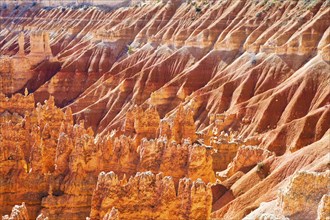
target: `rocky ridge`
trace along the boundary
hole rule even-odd
[[[120,214],[120,218],[125,219],[170,219],[174,217],[178,219],[209,219],[211,212],[211,205],[212,201],[211,186],[206,184],[200,179],[193,181],[188,178],[180,179],[178,190],[176,191],[173,179],[169,176],[164,177],[162,173],[155,175],[149,171],[147,172],[137,173],[134,177],[130,177],[129,180],[125,179],[119,180],[117,175],[112,172],[107,173],[101,172],[98,178],[97,186],[93,193],[91,219],[102,219],[109,210],[117,209]]]
[[[37,214],[36,210],[41,209],[42,214],[51,218],[61,218],[78,219],[89,215],[93,190],[97,185],[97,179],[100,171],[115,171],[121,177],[134,175],[140,171],[162,172],[166,175],[172,175],[173,186],[179,187],[180,178],[188,177],[193,180],[216,181],[212,167],[212,151],[204,145],[196,144],[192,145],[189,139],[185,140],[182,145],[174,141],[170,142],[164,137],[149,140],[145,138],[138,142],[139,132],[134,138],[115,131],[105,136],[95,135],[91,128],[85,129],[84,123],[74,124],[71,109],[67,108],[65,112],[56,107],[53,96],[42,105],[38,103],[36,108],[31,108],[23,103],[30,101],[34,104],[33,95],[24,95],[16,94],[11,98],[6,97],[7,103],[11,103],[15,100],[24,100],[19,108],[8,108],[8,110],[19,109],[23,115],[6,111],[1,114],[2,122],[1,130],[2,168],[3,181],[7,183],[2,188],[1,195],[2,201],[8,201],[3,204],[4,212],[18,201],[25,201],[33,219]],[[34,194],[35,200],[28,201],[24,199]],[[31,185],[38,184],[32,192]],[[171,169],[173,165],[177,166],[175,171]],[[133,121],[143,121],[142,117]],[[140,123],[135,128],[139,130]],[[18,182],[27,183],[17,185]],[[136,117],[142,116],[137,113]],[[14,179],[17,183],[13,184]]]
[[[112,201],[104,206],[94,205],[109,200],[105,192],[113,193],[115,198],[129,188],[139,188],[139,184],[119,183],[115,191],[104,186],[98,191],[98,178],[101,171],[116,172],[115,179],[149,179],[151,186],[142,188],[147,197],[154,198],[158,195],[172,195],[179,192],[181,178],[190,178],[192,182],[210,183],[213,200],[202,204],[198,198],[191,203],[184,214],[177,212],[183,218],[189,218],[190,213],[200,213],[204,218],[237,219],[252,216],[260,219],[276,217],[298,219],[301,214],[312,219],[326,216],[328,198],[325,186],[330,177],[325,173],[329,168],[329,126],[330,122],[329,27],[330,8],[328,1],[178,1],[167,1],[147,1],[108,11],[100,7],[47,7],[24,4],[1,8],[0,25],[0,90],[0,94],[1,152],[0,172],[3,184],[0,191],[1,215],[9,214],[13,205],[25,202],[30,218],[62,218],[79,219],[87,217],[111,219],[130,218],[138,205],[142,213],[141,217],[161,218],[159,213],[177,209],[180,198],[174,196],[164,204],[149,203],[143,207],[144,200],[133,192],[129,194],[137,199],[132,203],[126,198],[121,203]],[[300,185],[312,184],[314,178],[321,178],[321,185],[313,192],[302,192]],[[170,193],[159,183],[163,181],[171,181]],[[277,192],[289,185],[282,199],[278,199]],[[298,210],[302,203],[309,206],[308,212]],[[156,175],[160,172],[167,177],[157,179]],[[296,210],[289,205],[297,199]],[[307,170],[313,174],[303,174],[300,170]],[[202,199],[207,192],[199,194]]]

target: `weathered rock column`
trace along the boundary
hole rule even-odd
[[[44,32],[43,34],[44,46],[44,50],[46,57],[51,57],[53,56],[52,53],[50,45],[49,34],[48,32]]]
[[[23,57],[21,56],[25,56],[24,47],[25,42],[24,41],[24,33],[22,32],[20,32],[18,38],[18,43],[19,47],[18,56]]]

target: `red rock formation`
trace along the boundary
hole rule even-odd
[[[241,177],[233,184],[223,196],[219,198],[217,202],[213,206],[215,210],[210,217],[223,218],[231,217],[229,218],[239,219],[249,214],[253,209],[257,211],[259,206],[261,211],[256,213],[264,213],[264,207],[259,205],[263,202],[269,202],[277,199],[278,190],[281,188],[285,188],[289,184],[289,180],[298,170],[306,170],[322,172],[326,171],[328,168],[329,130],[320,140],[310,145],[306,146],[302,149],[291,154],[287,154],[280,157],[271,157],[263,161],[263,166],[258,168],[257,166]],[[267,206],[267,210],[276,210],[276,202],[272,202]],[[315,206],[312,210],[306,209],[306,211],[317,212],[317,207]],[[323,194],[320,190],[320,195],[318,195],[319,201]],[[283,211],[278,211],[279,215],[283,215]],[[305,188],[301,187],[299,188],[302,190]],[[305,178],[301,178],[303,179],[309,181]],[[319,192],[315,190],[316,194]],[[222,202],[224,200],[227,202]]]
[[[88,216],[108,219],[129,218],[135,213],[140,217],[167,218],[171,212],[184,219],[197,218],[241,219],[250,215],[254,218],[289,217],[294,218],[302,213],[311,218],[324,218],[328,201],[323,186],[301,194],[290,180],[292,175],[302,170],[323,173],[328,169],[330,111],[329,68],[330,53],[329,2],[325,0],[311,1],[254,1],[242,0],[212,1],[151,0],[135,2],[120,8],[85,6],[46,7],[42,5],[23,2],[17,6],[11,2],[0,8],[0,179],[0,215],[10,214],[13,205],[25,202],[30,218],[71,219],[82,219]],[[113,190],[111,198],[97,188],[97,179],[101,171],[116,173],[119,179],[143,180],[142,184],[119,183]],[[202,190],[196,197],[191,197],[191,183],[199,184],[199,178],[206,183],[215,183],[212,188],[213,202],[201,202],[208,194]],[[289,198],[282,207],[276,204],[278,188],[290,188],[283,198]],[[141,200],[133,191],[134,202],[124,193],[141,185]],[[166,177],[157,179],[153,174],[142,178],[141,172],[163,173]],[[298,182],[309,184],[310,175],[298,175]],[[163,203],[155,205],[156,196],[164,196]],[[307,195],[318,199],[308,202],[302,202]],[[295,209],[290,206],[291,196],[297,201]],[[307,211],[301,209],[303,203],[310,207]],[[111,203],[98,205],[103,199]],[[169,194],[160,187],[170,188]],[[151,188],[143,187],[151,181]],[[183,191],[181,198],[175,194]],[[154,201],[147,201],[149,195]],[[124,200],[118,199],[122,193]]]
[[[18,188],[9,182],[0,194],[4,199],[8,198],[8,208],[12,202],[21,199],[29,206],[30,217],[35,218],[38,214],[36,210],[42,208],[42,214],[51,218],[63,218],[78,219],[89,215],[93,189],[95,188],[99,172],[103,170],[116,172],[121,176],[130,176],[139,171],[151,170],[155,172],[161,171],[166,175],[173,175],[173,181],[177,186],[180,178],[189,177],[193,180],[200,178],[207,182],[215,180],[212,164],[211,150],[205,146],[194,144],[187,140],[180,144],[173,141],[167,141],[167,137],[159,137],[155,136],[158,128],[153,128],[157,120],[147,121],[146,117],[156,110],[149,109],[136,115],[133,132],[139,135],[148,135],[157,139],[148,141],[145,137],[138,146],[135,139],[117,134],[115,130],[110,134],[102,136],[94,136],[92,129],[84,129],[84,122],[74,125],[71,109],[67,108],[65,112],[54,106],[54,98],[45,101],[44,105],[38,103],[36,108],[26,107],[26,102],[31,102],[33,107],[34,100],[32,95],[26,96],[17,94],[10,99],[4,96],[6,110],[16,113],[11,114],[7,112],[3,113],[1,119],[1,134],[4,139],[1,143],[1,148],[3,153],[2,162],[7,168],[2,170],[5,182],[13,178],[18,181],[28,181]],[[39,187],[34,189],[37,194],[35,201],[24,200],[28,193],[32,193],[28,184],[34,183],[37,178],[39,182]],[[9,199],[6,194],[8,189],[15,196],[16,200]],[[24,112],[22,117],[15,112]],[[22,102],[11,102],[21,98]],[[176,170],[171,169],[175,163]]]
[[[330,210],[329,209],[330,205],[330,201],[329,196],[327,193],[326,195],[322,196],[322,198],[318,206],[317,215],[317,219],[320,220],[327,219],[325,218],[329,217],[329,214]]]
[[[212,200],[212,194],[209,186],[199,179],[194,181],[185,178],[180,180],[179,186],[177,192],[175,188],[173,179],[169,176],[163,177],[162,172],[156,175],[150,172],[146,172],[138,173],[127,181],[126,177],[120,181],[114,172],[105,173],[103,172],[99,174],[97,186],[93,194],[91,215],[91,219],[106,219],[111,216],[115,207],[119,210],[121,219],[130,219],[134,218],[139,219],[169,219],[175,216],[179,219],[208,219],[211,211],[210,209]],[[111,209],[111,214],[106,213]]]
[[[294,175],[286,188],[280,191],[277,200],[267,203],[262,203],[260,207],[244,218],[246,219],[257,218],[262,218],[268,216],[274,218],[285,218],[287,217],[291,219],[325,219],[330,215],[326,211],[327,196],[330,177],[328,171],[321,173],[302,171]]]
[[[113,207],[111,210],[112,211],[110,211],[104,216],[103,220],[117,220],[121,219],[119,218],[120,214],[119,216],[119,211]]]
[[[29,112],[30,107],[25,105],[31,101],[33,107],[34,103],[33,96],[25,96],[15,95],[15,98],[9,100],[15,100],[20,99],[23,101],[17,102],[7,110],[19,110],[19,112],[25,111],[22,116],[15,113],[3,113],[2,116],[0,133],[2,138],[1,141],[1,168],[1,180],[5,183],[1,189],[1,201],[6,201],[2,206],[2,212],[6,212],[13,203],[20,201],[25,201],[31,218],[35,218],[41,203],[41,199],[48,190],[49,179],[46,174],[53,171],[55,166],[54,162],[57,138],[61,121],[64,121],[64,113],[59,109],[54,106],[53,99],[51,99],[42,106],[41,105]],[[27,197],[31,199],[26,200]]]
[[[4,94],[0,93],[0,104],[1,102],[0,109],[0,113],[2,113],[6,111],[13,113],[17,113],[21,115],[23,115],[27,112],[32,112],[30,111],[34,110],[35,105],[34,102],[34,96],[33,94],[29,94],[29,96],[26,90],[25,92],[25,96],[23,96],[20,94],[16,94],[14,95],[10,98],[6,97]]]
[[[259,167],[264,165],[258,164],[272,155],[270,151],[254,146],[243,146],[238,149],[238,150],[236,155],[232,162],[229,164],[227,170],[222,172],[223,173],[219,173],[219,177],[220,177],[225,174],[225,177],[229,177],[236,173],[236,172],[240,170],[249,169],[249,167],[255,166],[257,163]]]
[[[194,180],[200,178],[207,182],[215,181],[214,173],[212,167],[212,162],[211,149],[204,146],[195,144],[193,145],[187,140],[181,144],[169,141],[165,138],[160,138],[156,140],[149,140],[144,139],[138,149],[138,152],[140,156],[140,162],[138,170],[143,171],[162,172],[166,175],[172,176],[176,184],[179,179],[185,176],[189,177]],[[176,167],[175,171],[172,167]]]
[[[16,205],[14,206],[10,215],[9,217],[8,215],[2,216],[2,218],[4,220],[29,220],[29,216],[28,215],[27,210],[24,203],[21,204],[23,205]]]
[[[323,195],[322,194],[328,193],[328,189],[327,189],[330,179],[329,173],[319,174],[299,172],[296,176],[295,175],[289,184],[287,190],[282,193],[280,197],[280,205],[283,210],[283,214],[286,216],[291,216],[295,215],[296,218],[304,218],[308,216],[308,218],[315,218],[318,210],[313,210],[320,202]],[[300,191],[301,186],[305,186],[308,190],[304,190],[302,195]],[[306,202],[306,196],[309,199]],[[307,213],[301,213],[306,211],[306,209]],[[297,214],[299,213],[300,217]]]
[[[136,134],[136,143],[140,143],[142,138],[148,138],[148,139],[156,137],[158,127],[159,127],[160,118],[158,113],[156,109],[152,107],[150,107],[145,111],[140,107],[135,106],[133,109],[128,111],[126,115],[125,125],[124,130],[127,134]]]

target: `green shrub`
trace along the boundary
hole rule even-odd
[[[134,48],[130,45],[126,46],[128,47],[128,49],[127,53],[130,55],[134,53]]]
[[[263,169],[265,165],[263,162],[259,162],[257,165],[257,172],[261,172]]]
[[[195,6],[195,11],[198,13],[202,11],[201,7],[197,6]]]

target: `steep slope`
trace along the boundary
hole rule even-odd
[[[41,4],[24,3],[3,5],[0,11],[0,135],[0,168],[2,185],[0,189],[0,215],[9,215],[14,205],[24,203],[20,209],[27,210],[29,218],[80,219],[89,216],[93,219],[139,218],[166,219],[173,213],[181,219],[215,218],[224,219],[302,218],[314,219],[325,214],[328,201],[326,186],[329,182],[330,118],[330,3],[326,0],[264,1],[236,0],[218,1],[151,0],[147,1],[131,1],[131,5],[115,8],[91,5],[46,7]],[[316,187],[305,193],[302,184],[309,184],[312,188],[314,177],[317,181]],[[286,189],[281,195],[277,198],[278,190]]]

